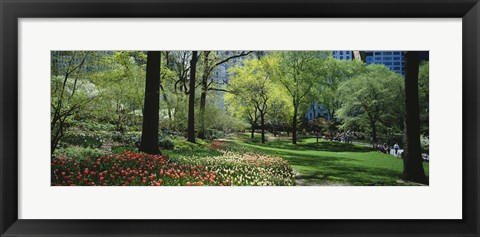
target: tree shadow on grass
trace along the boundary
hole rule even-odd
[[[377,185],[392,186],[403,185],[396,182],[401,179],[403,166],[399,159],[378,153],[371,148],[346,143],[323,141],[318,143],[307,142],[303,140],[296,145],[292,145],[285,141],[278,141],[262,144],[251,142],[245,142],[241,143],[231,142],[233,146],[241,147],[244,149],[276,156],[286,159],[299,174],[297,175],[298,185],[313,185],[317,186],[330,185],[347,185],[364,186]],[[359,154],[331,155],[320,151],[327,151],[334,152],[340,149],[344,152],[358,153]]]
[[[328,156],[316,157],[294,154],[296,155],[283,156],[288,160],[290,164],[299,168],[303,172],[300,172],[299,178],[310,180],[322,180],[326,181],[346,183],[354,185],[395,185],[396,181],[401,178],[402,172],[394,168],[370,167],[366,165],[359,165],[353,162],[357,160],[343,157],[330,157]]]
[[[274,141],[268,142],[264,144],[257,140],[251,140],[247,139],[242,141],[245,143],[259,145],[267,147],[283,149],[294,150],[311,150],[318,151],[341,152],[370,152],[376,150],[371,147],[357,145],[350,143],[346,143],[334,141],[326,141],[322,140],[317,143],[315,142],[306,142],[305,139],[301,139],[296,146],[289,141]]]
[[[378,185],[399,185],[395,182],[401,178],[402,172],[394,167],[390,168],[375,167],[375,165],[363,164],[365,165],[358,164],[362,160],[345,157],[321,156],[322,155],[314,156],[306,154],[300,154],[294,151],[283,150],[268,150],[268,154],[282,157],[287,160],[299,173],[297,178],[310,185],[319,185],[317,186],[337,184],[361,186]],[[262,148],[256,148],[256,150],[261,152]],[[383,159],[373,157],[370,159]]]

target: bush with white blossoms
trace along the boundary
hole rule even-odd
[[[218,156],[178,156],[171,160],[174,162],[185,163],[200,166],[204,166],[215,172],[225,185],[244,186],[290,186],[295,185],[295,175],[293,170],[286,160],[277,157],[254,153],[245,153],[241,154],[236,152],[228,151],[224,151],[222,155]]]

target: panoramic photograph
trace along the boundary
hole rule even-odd
[[[251,51],[51,51],[51,186],[429,186],[429,51]]]

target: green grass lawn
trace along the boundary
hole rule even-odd
[[[266,144],[261,144],[257,136],[253,140],[242,135],[239,139],[234,139],[234,143],[236,147],[243,147],[254,151],[272,155],[279,156],[287,160],[298,174],[297,180],[299,185],[399,185],[397,182],[401,177],[403,169],[403,161],[393,156],[380,153],[369,147],[332,141],[325,141],[321,140],[317,143],[315,138],[299,139],[298,144],[293,146],[290,140],[280,140],[267,142]],[[424,168],[427,175],[428,175],[429,164],[424,161]]]
[[[240,152],[247,152],[247,151],[280,157],[287,160],[297,174],[297,185],[407,185],[404,183],[399,183],[403,169],[403,161],[393,156],[380,153],[376,151],[371,147],[353,144],[321,140],[317,143],[315,138],[300,138],[297,145],[291,144],[291,140],[287,138],[281,139],[271,139],[265,144],[261,144],[260,136],[256,134],[254,139],[250,139],[250,134],[241,134],[224,144],[226,149]],[[185,141],[175,143],[179,145],[175,150],[163,150],[162,153],[173,159],[180,156],[202,157],[207,156],[221,156],[222,152],[215,150],[209,149],[209,144],[202,141],[197,144],[192,144]],[[428,176],[429,164],[424,161],[424,169]]]

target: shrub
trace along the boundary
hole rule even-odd
[[[68,134],[62,138],[62,142],[72,145],[87,148],[87,147],[94,148],[99,148],[103,145],[104,141],[102,138],[93,134],[78,133],[79,134]]]
[[[54,156],[57,157],[63,157],[70,158],[78,160],[79,159],[85,159],[85,157],[100,157],[106,155],[107,153],[103,151],[95,149],[90,148],[86,148],[75,146],[71,146],[64,148],[60,148],[56,150]]]
[[[124,146],[112,146],[111,149],[112,153],[115,154],[121,154],[125,152],[126,151],[134,152],[138,152],[138,149],[136,147]]]
[[[81,126],[91,131],[106,131],[110,132],[115,130],[115,126],[111,124],[107,123],[101,123],[89,121],[88,120],[86,121],[78,122],[80,126]]]
[[[206,136],[208,140],[212,140],[220,138],[224,138],[226,135],[223,131],[219,130],[207,130],[206,132]]]
[[[422,153],[430,154],[429,153],[429,138],[427,137],[422,136],[420,140],[421,140],[421,147]]]
[[[160,140],[159,141],[159,146],[162,150],[163,149],[171,150],[175,148],[175,144],[173,142],[170,138],[164,138]]]
[[[136,144],[134,143],[140,142],[140,135],[136,133],[114,133],[112,136],[112,140],[116,142],[118,142],[125,145],[132,146]]]
[[[196,138],[196,143],[192,143],[183,138],[173,138],[175,139],[171,139],[175,146],[175,150],[195,150],[205,148],[206,150],[207,146],[207,143],[201,139]]]

